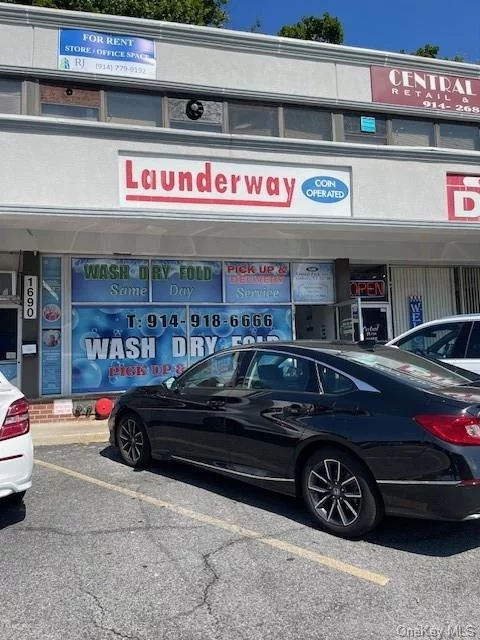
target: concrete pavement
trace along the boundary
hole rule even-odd
[[[46,445],[69,444],[83,444],[107,442],[109,437],[108,424],[108,420],[84,420],[86,419],[56,423],[35,423],[31,424],[31,431],[34,444],[35,447]]]

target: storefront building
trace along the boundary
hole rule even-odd
[[[478,66],[239,32],[0,4],[0,138],[2,145],[0,192],[0,370],[19,384],[29,398],[51,404],[59,415],[85,398],[114,394],[135,385],[160,381],[215,350],[234,344],[292,338],[355,338],[362,323],[364,336],[387,339],[420,322],[458,312],[480,311],[480,137],[480,70]]]

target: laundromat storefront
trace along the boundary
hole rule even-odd
[[[94,393],[114,393],[142,384],[155,384],[170,376],[179,374],[188,366],[205,356],[224,348],[242,344],[290,339],[294,337],[292,317],[295,304],[332,304],[334,300],[333,264],[327,262],[191,261],[178,259],[42,256],[41,389],[43,396]]]

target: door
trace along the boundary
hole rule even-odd
[[[19,388],[21,385],[21,366],[20,333],[19,329],[20,319],[20,311],[19,307],[11,306],[0,306],[0,372],[13,384]]]
[[[225,410],[227,444],[231,453],[231,469],[235,471],[259,477],[282,478],[286,477],[297,446],[306,427],[317,410],[320,401],[318,380],[314,361],[283,352],[274,352],[270,351],[257,351],[247,371],[244,379],[239,378],[237,387],[229,390]]]
[[[371,303],[362,301],[361,311],[362,317],[363,340],[374,340],[378,342],[386,342],[392,338],[391,314],[389,305],[385,303]]]
[[[216,354],[187,370],[169,391],[162,386],[151,390],[149,399],[150,413],[150,437],[154,453],[168,453],[174,456],[204,463],[223,466],[229,462],[229,455],[225,440],[225,423],[224,410],[227,390],[235,384],[244,352],[234,351],[222,354]]]

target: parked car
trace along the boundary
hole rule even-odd
[[[475,314],[450,316],[439,320],[427,322],[405,332],[386,344],[390,346],[395,346],[403,350],[438,360],[444,360],[448,363],[470,370],[480,375],[480,314]]]
[[[20,502],[23,498],[27,489],[31,488],[31,480],[33,465],[33,448],[29,418],[29,405],[23,394],[0,373],[0,508],[5,501],[14,502]]]
[[[143,467],[152,460],[173,459],[287,494],[300,496],[319,525],[331,533],[346,537],[358,537],[373,529],[385,514],[439,519],[460,520],[480,518],[480,382],[471,381],[472,374],[463,375],[430,360],[390,347],[377,346],[366,349],[358,345],[306,341],[258,344],[224,350],[193,365],[178,378],[172,378],[159,385],[139,387],[126,392],[116,402],[109,421],[111,444],[118,448],[124,461],[132,467]]]

